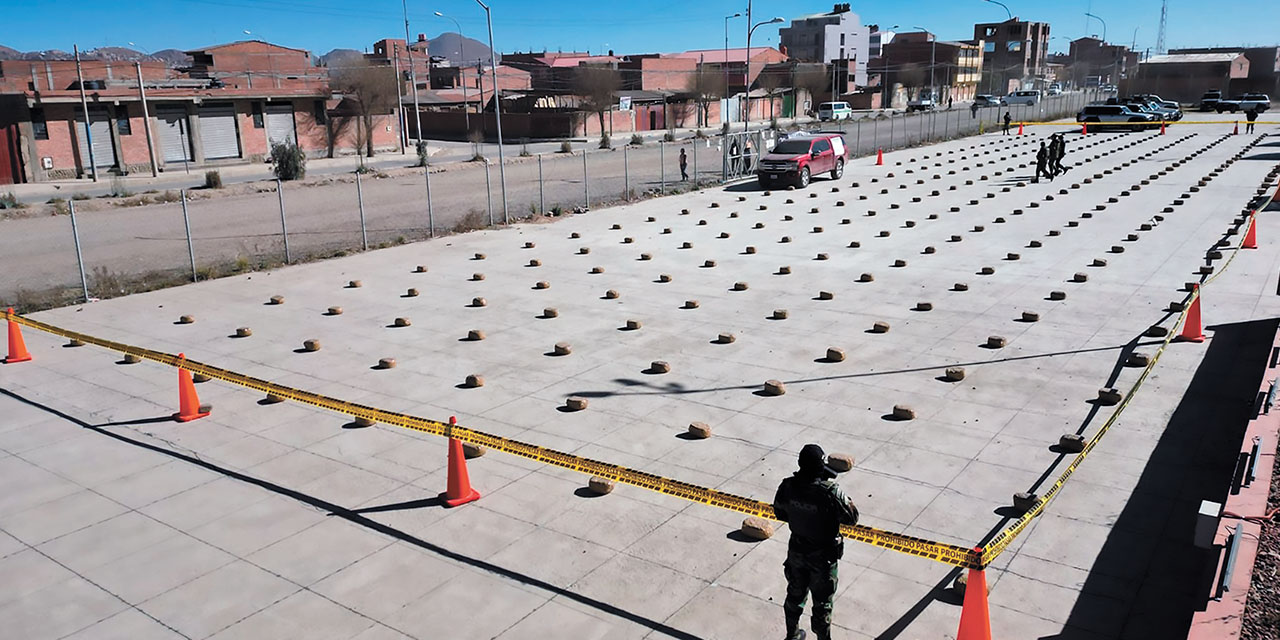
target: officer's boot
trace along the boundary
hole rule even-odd
[[[793,616],[789,611],[786,615],[786,624],[787,640],[805,640],[807,633],[803,630],[799,629],[801,615],[799,612]]]

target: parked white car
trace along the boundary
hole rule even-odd
[[[847,102],[827,102],[819,104],[818,115],[820,121],[837,120],[846,120],[852,118],[852,110],[850,106]]]

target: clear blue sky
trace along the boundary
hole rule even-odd
[[[115,2],[58,0],[0,0],[0,14],[5,17],[0,43],[20,50],[64,49],[122,45],[153,50],[168,48],[187,49],[246,38],[244,29],[256,37],[322,54],[333,48],[364,49],[380,38],[404,35],[400,0],[128,0]],[[495,40],[498,51],[555,49],[630,52],[660,52],[723,46],[724,16],[746,9],[746,0],[583,1],[579,0],[493,0]],[[1227,46],[1277,44],[1280,39],[1280,9],[1275,0],[1238,0],[1220,3],[1201,0],[1171,0],[1166,46]],[[1052,34],[1068,38],[1052,40],[1051,51],[1066,50],[1067,39],[1102,33],[1101,23],[1084,17],[1088,10],[1107,21],[1107,39],[1117,43],[1136,42],[1139,49],[1155,46],[1161,2],[1157,0],[1064,0],[1056,2],[1010,0],[1004,3],[1021,19],[1051,22]],[[851,3],[866,24],[925,26],[943,39],[972,38],[972,23],[1005,19],[1003,8],[982,0],[877,0]],[[457,18],[466,36],[486,40],[484,14],[474,0],[410,1],[411,30],[429,35],[455,30],[453,23],[431,15],[436,10]],[[753,11],[757,21],[830,10],[832,2],[781,0],[756,0]],[[752,44],[778,45],[777,29],[770,25],[756,30]],[[745,18],[730,21],[730,46],[742,46],[745,41]]]

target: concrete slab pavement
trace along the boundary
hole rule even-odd
[[[1100,386],[1131,386],[1140,370],[1119,365],[1157,320],[1271,164],[1239,161],[1185,199],[1180,195],[1252,139],[1173,130],[1175,135],[1106,133],[1071,139],[1068,159],[1077,165],[1054,183],[1029,184],[1026,164],[1041,136],[988,136],[887,155],[887,167],[851,166],[840,181],[818,180],[807,190],[763,192],[740,186],[603,210],[544,225],[524,225],[42,313],[40,319],[347,399],[438,418],[454,413],[467,426],[767,500],[806,441],[855,456],[856,466],[840,480],[869,524],[961,544],[975,543],[1008,521],[1010,496],[1061,470],[1061,456],[1049,449],[1065,431],[1091,435],[1110,411],[1090,404]],[[0,406],[16,419],[0,428],[0,479],[17,490],[0,497],[1,561],[26,577],[22,606],[76,606],[77,614],[42,621],[0,602],[0,619],[34,638],[137,628],[192,637],[278,635],[289,629],[342,637],[541,637],[553,630],[593,637],[724,637],[780,634],[786,529],[764,543],[745,542],[734,533],[742,517],[622,485],[605,497],[587,497],[581,475],[491,453],[470,462],[472,481],[485,497],[461,509],[442,510],[433,498],[444,486],[444,443],[428,436],[383,427],[352,429],[345,418],[289,403],[263,406],[257,394],[212,383],[197,385],[213,416],[184,425],[157,420],[171,412],[173,370],[148,364],[118,365],[116,356],[26,332],[35,362],[0,367]],[[1101,547],[1129,535],[1137,558],[1148,552],[1140,531],[1112,529],[1118,511],[1136,500],[1154,513],[1173,512],[1176,497],[1133,493],[1149,447],[1174,409],[1208,346],[1182,343],[1169,349],[1138,399],[1051,506],[989,571],[993,625],[1002,636],[1121,637],[1136,585],[1081,594]],[[952,637],[959,601],[936,591],[949,567],[851,542],[844,561],[836,621],[845,637],[875,637],[897,628],[910,637]],[[1272,314],[1276,251],[1244,252],[1205,294],[1208,316],[1247,319]],[[1083,597],[1114,613],[1082,628],[1072,612]],[[697,442],[678,437],[693,419],[711,424],[714,437]],[[770,377],[787,383],[785,397],[755,394]],[[590,399],[586,412],[557,411],[569,394]],[[914,406],[915,421],[886,420],[895,403]],[[963,382],[940,380],[943,368],[965,365]],[[487,377],[481,389],[458,388],[470,372]],[[846,348],[845,362],[825,362],[827,347]],[[654,359],[671,363],[670,374],[645,373]],[[310,337],[324,345],[318,353],[294,353]],[[397,357],[395,370],[372,370],[380,357]],[[571,355],[549,355],[555,342],[571,342]],[[236,326],[252,326],[251,338],[228,338]],[[1007,347],[986,348],[990,335],[1007,337]],[[878,319],[891,324],[888,334],[868,333]],[[473,327],[487,332],[483,342],[463,339]],[[411,327],[388,327],[397,315],[413,318]],[[737,335],[732,344],[714,343],[720,331]],[[1173,198],[1187,203],[1159,214]]]

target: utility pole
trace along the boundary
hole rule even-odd
[[[156,155],[152,137],[152,133],[149,114],[140,63],[140,61],[135,61],[135,66],[137,73],[139,88],[140,99],[142,107],[144,128],[149,154],[149,158],[153,178],[158,176],[158,171]]]
[[[407,14],[407,0],[402,0],[402,7],[404,18],[406,41],[406,47],[414,106],[416,127],[415,128],[416,139],[420,142],[422,141],[421,120],[419,105],[419,100],[416,82],[416,69],[414,65],[412,51],[412,45],[410,41],[410,35],[409,20]],[[400,72],[397,67],[397,74]],[[396,82],[400,82],[399,77]]]
[[[468,137],[470,136],[469,115],[469,102],[467,96],[467,82],[465,76],[466,67],[465,44],[465,38],[460,25],[457,20],[436,10],[435,16],[448,19],[454,22],[455,26],[458,30],[459,42],[460,71],[459,75],[463,91],[464,122]]]
[[[77,75],[80,99],[84,116],[85,128],[85,140],[88,151],[91,173],[93,182],[98,182],[98,176],[92,143],[91,124],[88,108],[86,93],[84,87],[84,81],[82,73],[80,56],[78,50],[78,45],[73,45],[73,50],[75,57]]]
[[[400,78],[398,50],[393,49],[393,59],[394,71],[397,77],[396,85],[397,93],[397,106],[400,148],[402,154],[406,153],[407,147],[406,125],[402,93],[402,84]]]
[[[496,54],[494,50],[491,12],[489,6],[480,0],[476,0],[486,13],[493,77],[491,81],[494,91],[495,117],[497,131],[501,187],[502,191],[504,225],[508,222],[508,209],[502,134],[500,97],[497,82],[497,72]]]

